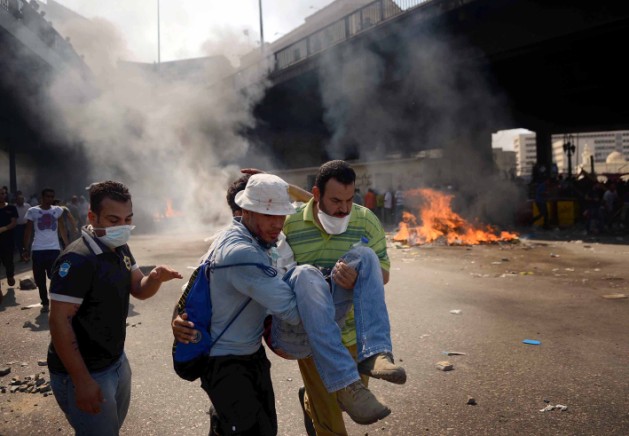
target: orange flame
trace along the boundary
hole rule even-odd
[[[517,234],[503,231],[499,233],[491,226],[485,226],[485,229],[476,228],[451,209],[452,195],[446,194],[430,189],[418,189],[405,192],[405,199],[412,200],[416,198],[420,201],[419,214],[422,225],[417,225],[417,218],[412,214],[407,212],[403,213],[403,220],[399,225],[399,232],[393,237],[394,241],[407,243],[411,245],[430,243],[440,238],[444,239],[448,245],[474,245],[502,241],[510,241],[518,238]]]
[[[172,199],[167,198],[166,201],[166,208],[162,211],[160,210],[153,213],[153,218],[155,222],[159,222],[166,219],[183,216],[185,214],[181,211],[176,210],[173,208]]]
[[[175,210],[172,205],[172,199],[167,199],[167,204],[164,215],[167,218],[171,218],[181,216],[183,215],[183,212]]]

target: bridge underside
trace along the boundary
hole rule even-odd
[[[393,153],[409,155],[426,148],[441,148],[454,151],[469,150],[479,155],[479,165],[490,156],[490,133],[504,129],[523,127],[538,132],[538,161],[551,163],[550,135],[557,133],[629,129],[629,89],[626,85],[626,75],[620,63],[629,34],[629,6],[621,2],[613,5],[593,3],[576,9],[571,2],[554,2],[551,9],[547,2],[478,0],[427,19],[417,10],[354,38],[320,55],[309,58],[272,76],[274,83],[256,109],[259,127],[248,133],[261,150],[274,153],[281,165],[288,167],[315,165],[328,158],[379,158]]]
[[[57,117],[50,112],[46,91],[52,78],[52,67],[11,34],[0,26],[0,150],[6,153],[12,163],[3,168],[10,168],[10,177],[6,177],[9,182],[11,191],[28,189],[38,191],[44,186],[53,186],[61,192],[67,187],[83,182],[82,178],[86,161],[79,147],[72,147],[58,139]]]

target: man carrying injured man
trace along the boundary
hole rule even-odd
[[[270,277],[258,268],[251,266],[217,269],[212,274],[212,331],[221,331],[233,308],[239,306],[250,296],[253,300],[213,347],[207,373],[202,378],[202,385],[214,405],[213,434],[276,434],[277,424],[268,361],[261,346],[264,319],[268,310],[273,316],[270,339],[272,347],[280,356],[299,359],[312,355],[328,393],[336,392],[339,405],[359,424],[369,424],[388,416],[391,410],[379,401],[361,382],[356,363],[341,341],[340,326],[353,303],[356,313],[375,310],[386,314],[382,276],[360,273],[378,267],[378,257],[368,247],[357,247],[350,250],[342,259],[359,273],[353,291],[342,288],[335,283],[333,271],[329,285],[319,269],[309,265],[294,266],[282,277]],[[290,248],[283,244],[276,249],[275,244],[280,236],[286,215],[294,212],[288,193],[288,185],[279,177],[267,174],[256,174],[250,178],[244,191],[236,194],[235,203],[242,208],[242,217],[234,219],[231,226],[217,237],[209,258],[217,265],[250,262],[277,267],[278,262],[286,266],[286,252],[290,257]],[[358,326],[362,361],[375,360],[379,355],[391,353],[388,317],[379,316]],[[184,343],[192,340],[194,327],[181,312],[173,322],[173,331],[177,340]],[[404,383],[406,376],[402,368],[393,365],[377,377],[397,383]],[[234,365],[248,365],[251,358],[265,363],[251,373],[251,369],[235,369]],[[280,261],[278,251],[283,253]]]

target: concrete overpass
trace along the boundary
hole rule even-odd
[[[374,10],[385,11],[390,2],[379,0],[327,26],[333,43],[325,50],[311,49],[323,29],[273,53],[272,85],[256,109],[259,127],[248,134],[263,150],[275,152],[279,160],[289,167],[293,161],[306,166],[335,156],[325,144],[341,145],[342,158],[365,157],[367,150],[378,155],[394,152],[409,154],[426,147],[447,147],[451,142],[470,141],[481,154],[489,154],[490,132],[522,126],[537,132],[538,161],[549,165],[551,160],[551,134],[629,128],[629,91],[622,59],[629,36],[629,3],[608,1],[588,2],[529,0],[439,0],[410,2],[410,7],[354,32],[350,28],[355,16]],[[354,112],[342,121],[348,130],[345,135],[329,123],[330,113],[338,110],[326,100],[326,84],[334,80],[334,74],[351,72],[359,81],[361,68],[344,68],[337,65],[365,62],[372,67],[377,58],[380,78],[361,91],[372,95],[360,106],[348,108]],[[359,123],[374,124],[370,113],[374,108],[383,113],[396,113],[398,118],[384,117],[380,128],[387,131],[385,145],[354,143],[351,133],[360,135]],[[442,129],[436,134],[427,133],[444,118],[450,119],[451,130]],[[426,79],[426,71],[438,67],[440,72]],[[342,107],[347,95],[332,101]],[[453,101],[442,105],[444,93]],[[342,94],[347,82],[335,89]]]
[[[79,148],[65,147],[55,149],[64,151],[63,159],[56,159],[63,165],[58,167],[52,164],[51,154],[51,144],[61,141],[56,134],[55,118],[48,111],[49,106],[45,102],[47,89],[55,74],[65,74],[70,70],[80,73],[77,76],[88,82],[90,73],[80,56],[76,53],[69,42],[60,35],[44,17],[39,10],[30,3],[13,0],[0,0],[0,150],[7,153],[9,162],[3,169],[9,167],[9,187],[12,192],[23,188],[18,187],[16,170],[18,166],[26,171],[28,167],[39,168],[46,166],[50,181],[54,180],[56,185],[61,188],[60,184],[72,182],[72,175],[65,170],[66,164],[78,166],[84,164]],[[38,180],[32,184],[39,186],[43,183],[51,183],[47,180]],[[32,171],[33,178],[37,178],[37,171]]]

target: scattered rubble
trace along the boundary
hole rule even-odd
[[[33,279],[29,277],[30,278],[22,279],[19,282],[19,286],[20,290],[32,290],[37,289],[36,285]]]
[[[442,371],[450,371],[454,369],[453,364],[448,361],[441,361],[436,363],[436,368]]]
[[[548,405],[542,409],[540,409],[540,412],[546,412],[555,410],[566,411],[568,410],[568,407],[564,405],[558,404],[554,406],[549,404],[550,405]]]
[[[7,375],[11,372],[11,368],[8,366],[6,367],[4,367],[0,368],[0,377],[6,376]]]
[[[35,394],[40,393],[47,397],[51,391],[50,381],[44,379],[43,372],[35,375],[25,376],[23,379],[18,376],[13,377],[9,383],[10,387],[4,386],[0,386],[0,393],[4,394],[8,389],[11,394],[19,392],[26,393],[31,393]]]
[[[477,405],[477,402],[474,397],[468,396],[467,403],[465,404],[470,405]]]
[[[609,299],[626,299],[627,297],[627,295],[625,294],[619,293],[616,293],[612,294],[607,294],[602,296],[602,298]]]

